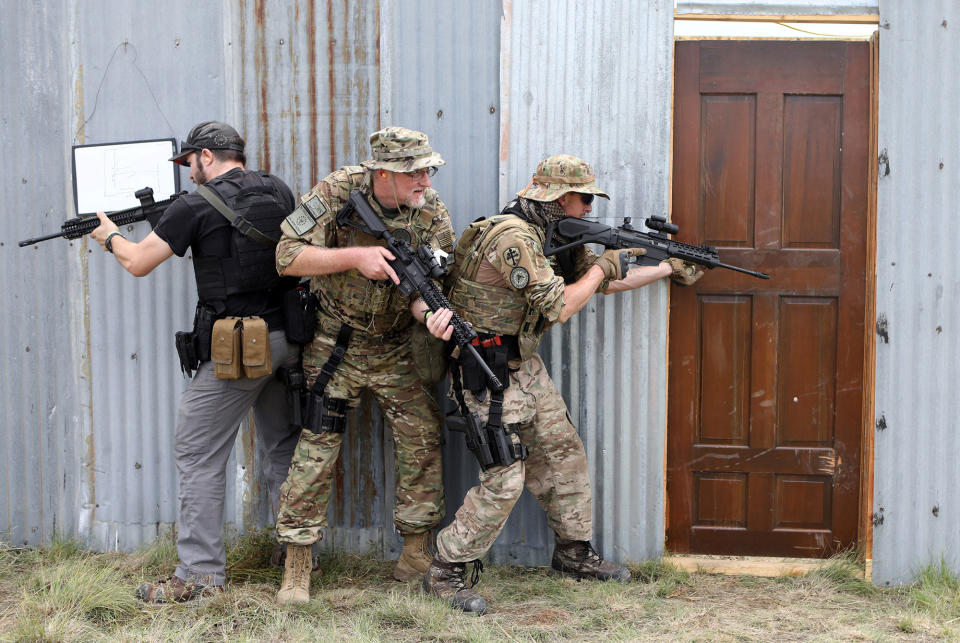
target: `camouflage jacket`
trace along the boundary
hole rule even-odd
[[[327,176],[302,198],[300,204],[281,226],[282,237],[276,249],[277,269],[281,275],[305,247],[338,248],[357,246],[385,245],[382,241],[350,227],[337,225],[336,216],[352,191],[358,189],[365,193],[371,206],[392,233],[402,229],[409,234],[411,244],[415,247],[425,243],[450,253],[455,237],[447,209],[433,189],[425,190],[426,205],[419,209],[385,210],[371,195],[372,190],[367,170],[359,166],[345,166]],[[329,316],[335,324],[344,323],[375,336],[408,329],[413,319],[409,309],[411,301],[399,291],[390,280],[369,280],[354,268],[347,271],[311,277],[311,290],[319,297],[321,326],[326,333],[332,332],[324,324],[324,317]]]

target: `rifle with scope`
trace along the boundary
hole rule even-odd
[[[432,247],[423,243],[415,251],[410,243],[393,235],[373,210],[362,193],[356,189],[338,213],[336,218],[338,225],[347,225],[376,238],[383,239],[395,259],[386,261],[401,280],[397,286],[405,296],[410,296],[417,292],[433,313],[444,307],[454,312],[449,324],[453,327],[453,339],[461,350],[470,351],[484,372],[492,390],[502,390],[504,386],[477,352],[472,343],[477,337],[477,332],[458,315],[433,280],[441,280],[446,274],[445,261],[443,265]]]
[[[721,262],[716,247],[704,245],[696,246],[669,239],[669,235],[678,233],[679,229],[677,225],[667,222],[664,216],[655,215],[645,219],[645,224],[652,232],[643,232],[631,226],[631,217],[625,217],[623,226],[613,227],[575,217],[565,217],[548,224],[544,252],[545,256],[551,256],[568,249],[589,243],[596,243],[608,249],[626,249],[637,248],[644,249],[646,253],[635,258],[637,265],[656,265],[665,260],[673,257],[708,268],[723,268],[739,272],[763,279],[769,279],[771,275]]]
[[[107,217],[118,226],[121,227],[145,220],[154,226],[166,209],[178,198],[188,192],[182,191],[173,195],[168,199],[158,202],[154,201],[153,188],[147,187],[134,193],[141,205],[108,213]],[[32,245],[55,238],[62,237],[68,239],[75,239],[90,233],[101,224],[100,220],[96,215],[69,219],[63,223],[59,232],[49,234],[25,240],[19,242],[19,247]]]

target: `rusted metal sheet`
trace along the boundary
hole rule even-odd
[[[501,12],[500,2],[459,3],[456,10],[442,0],[418,0],[384,4],[382,41],[381,120],[383,125],[399,125],[421,130],[429,136],[431,144],[446,162],[432,181],[450,212],[458,233],[477,217],[494,215],[499,209],[498,184],[498,131],[500,119],[499,70],[499,48]],[[444,466],[448,521],[459,507],[466,491],[476,482],[479,469],[474,457],[467,452],[461,434],[448,435],[444,451]],[[525,537],[508,534],[498,539],[497,550],[501,552],[504,541],[516,543],[515,553],[525,546]],[[417,22],[416,37],[411,37],[409,16],[430,16]],[[393,480],[391,466],[386,480]]]
[[[901,0],[884,0],[881,6],[879,46],[879,152],[876,309],[876,363],[876,396],[873,531],[873,580],[880,585],[909,582],[922,567],[944,561],[954,573],[960,573],[960,520],[956,499],[960,481],[960,439],[955,428],[960,406],[956,393],[958,336],[955,320],[960,319],[960,271],[956,249],[960,244],[960,229],[956,224],[956,196],[960,190],[960,128],[955,115],[960,107],[960,80],[955,73],[946,73],[960,57],[956,28],[960,28],[960,4],[947,0],[918,3]]]

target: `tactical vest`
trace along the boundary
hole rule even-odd
[[[410,298],[402,294],[390,280],[370,280],[355,269],[345,271],[316,277],[314,282],[319,285],[319,295],[322,309],[343,311],[341,317],[350,318],[357,328],[374,335],[381,335],[390,330],[401,330],[409,326],[413,319],[409,312]],[[395,220],[382,215],[381,209],[370,195],[372,191],[364,168],[359,166],[346,166],[339,171],[345,174],[338,177],[338,192],[327,204],[336,212],[346,203],[351,192],[358,188],[368,195],[368,200],[392,235],[410,242],[414,248],[426,243],[439,247],[452,245],[452,239],[442,239],[441,226],[443,219],[435,209],[436,199],[430,200],[412,216],[410,223],[405,222],[411,217],[402,215]],[[338,226],[337,231],[337,247],[385,245],[383,241],[348,226]]]
[[[452,288],[448,299],[454,307],[479,333],[517,336],[521,359],[526,360],[534,355],[543,335],[552,325],[536,309],[529,305],[523,293],[509,287],[477,283],[474,279],[488,248],[498,237],[516,230],[533,230],[543,243],[543,231],[514,215],[500,215],[476,221],[467,228],[459,239],[455,253],[455,264],[451,276]]]
[[[275,251],[240,232],[233,226],[231,236],[231,253],[229,257],[194,257],[195,274],[200,303],[210,305],[218,315],[231,312],[226,309],[227,298],[235,295],[270,290],[276,287],[281,281],[275,266]],[[224,201],[236,214],[272,240],[280,239],[280,225],[288,213],[280,195],[266,173],[248,173],[258,179],[259,184],[243,188],[233,193],[233,181],[220,178],[213,179],[206,184],[220,195],[228,194]]]

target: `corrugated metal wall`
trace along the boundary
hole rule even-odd
[[[873,576],[877,584],[908,582],[920,567],[945,560],[955,572],[960,570],[960,504],[957,500],[960,483],[960,438],[957,431],[960,403],[957,395],[960,304],[960,229],[957,225],[957,196],[960,192],[960,131],[956,117],[960,108],[960,39],[960,6],[952,0],[933,0],[920,4],[904,0],[883,0],[880,10],[879,180],[878,184],[876,405]]]
[[[494,213],[498,208],[498,142],[500,117],[499,54],[501,10],[500,2],[459,3],[456,12],[444,0],[418,0],[385,4],[381,48],[384,53],[381,116],[383,126],[398,125],[420,130],[428,134],[432,145],[446,161],[432,182],[451,214],[458,234],[474,219]],[[467,491],[476,482],[479,469],[475,459],[466,449],[461,435],[448,435],[444,451],[445,486],[448,524]],[[412,29],[410,16],[430,17],[416,22],[416,30]],[[502,537],[495,551],[502,551]],[[441,385],[442,396],[447,390]]]
[[[548,12],[537,2],[505,3],[501,72],[504,115],[501,124],[501,203],[528,184],[540,160],[552,154],[569,153],[588,160],[594,166],[600,187],[612,196],[610,202],[598,198],[593,214],[610,223],[625,216],[644,217],[667,212],[669,200],[671,98],[672,94],[672,3],[665,0],[644,3],[572,2],[552,3]],[[636,292],[596,298],[568,323],[552,330],[541,350],[581,432],[590,465],[594,497],[594,541],[606,556],[620,560],[650,558],[663,552],[667,283],[662,281]],[[514,534],[525,534],[536,562],[545,562],[553,541],[532,498],[527,494],[521,512],[513,518]]]
[[[397,122],[425,130],[448,162],[434,182],[452,212],[458,232],[476,217],[492,215],[528,181],[540,159],[555,153],[571,153],[590,160],[598,171],[600,185],[614,197],[613,204],[598,206],[601,217],[645,216],[666,211],[668,201],[670,104],[672,80],[672,5],[666,1],[638,4],[557,2],[547,10],[533,2],[471,3],[468,11],[451,14],[440,1],[394,4],[385,23],[391,92],[383,110]],[[566,326],[553,331],[542,349],[584,438],[594,483],[595,540],[610,557],[640,559],[662,554],[664,474],[666,287],[660,283],[642,293],[599,298]],[[492,552],[493,560],[547,564],[553,541],[542,511],[529,493],[524,494]],[[447,477],[449,514],[457,509],[466,489],[475,483],[477,467],[463,447],[461,437],[453,435],[445,452],[446,469],[460,474]],[[421,25],[416,41],[403,38],[401,17],[408,12],[432,17]]]
[[[173,259],[146,279],[134,280],[88,242],[51,241],[34,248],[16,248],[13,241],[54,229],[72,213],[69,145],[183,135],[192,124],[207,117],[233,121],[247,135],[250,165],[276,172],[302,193],[332,168],[367,157],[366,135],[382,125],[401,124],[425,130],[449,163],[434,181],[461,229],[474,217],[490,214],[526,182],[541,157],[562,151],[590,159],[613,200],[597,207],[601,217],[645,216],[668,208],[672,5],[666,0],[641,4],[554,2],[547,11],[532,2],[486,2],[452,7],[437,0],[406,3],[230,2],[215,4],[176,0],[159,12],[144,5],[46,0],[9,13],[1,23],[0,120],[9,176],[0,189],[10,213],[0,220],[0,294],[3,306],[0,349],[4,474],[0,479],[0,528],[10,542],[40,544],[58,531],[99,549],[136,547],[173,522],[176,512],[176,485],[171,449],[175,407],[183,385],[171,344],[172,332],[190,325],[195,292],[189,260]],[[907,581],[920,566],[944,557],[955,569],[960,565],[956,506],[958,444],[953,433],[956,330],[951,327],[958,290],[955,228],[950,225],[960,157],[955,115],[960,98],[953,31],[960,23],[960,8],[944,0],[923,5],[886,0],[881,12],[878,235],[876,407],[877,425],[875,473],[874,577],[879,583]],[[594,482],[597,540],[607,555],[638,559],[662,553],[666,287],[658,284],[638,294],[599,298],[575,320],[551,333],[544,350],[584,438]],[[333,515],[333,541],[361,549],[372,543],[393,552],[391,451],[375,414],[356,418],[355,425],[372,424],[372,433],[350,438]],[[494,550],[494,559],[543,562],[550,547],[540,508],[526,496]],[[257,479],[250,430],[243,430],[233,471],[228,519],[240,525],[269,520]],[[477,471],[455,435],[447,447],[449,508],[454,511]]]
[[[15,242],[59,225],[68,213],[63,210],[70,197],[68,145],[76,125],[70,117],[73,79],[68,49],[50,47],[50,41],[69,44],[70,3],[52,2],[7,12],[0,24],[0,46],[4,63],[0,68],[0,143],[4,152],[5,177],[0,189],[6,212],[0,219],[0,347],[0,442],[2,446],[0,484],[0,534],[15,545],[46,543],[57,529],[73,536],[79,515],[78,490],[82,483],[80,460],[86,447],[80,437],[80,427],[89,426],[89,396],[82,391],[86,364],[74,358],[73,348],[86,342],[83,327],[76,324],[73,293],[86,289],[85,266],[77,249],[19,248]]]
[[[487,1],[454,8],[437,0],[408,3],[251,2],[173,3],[159,13],[142,5],[107,1],[80,11],[74,2],[47,2],[4,21],[4,54],[20,64],[4,66],[4,120],[27,124],[3,130],[7,148],[21,153],[22,182],[1,188],[19,216],[2,221],[8,241],[56,228],[70,213],[69,145],[170,136],[181,138],[196,121],[214,117],[234,123],[247,137],[249,165],[277,173],[301,194],[332,168],[367,158],[366,134],[388,123],[424,129],[449,163],[435,181],[460,230],[473,218],[497,211],[508,193],[523,186],[540,157],[563,150],[589,158],[616,199],[603,215],[662,212],[667,204],[671,9],[664,0],[639,10],[610,4],[601,14],[569,1],[537,16],[532,4]],[[176,481],[172,458],[172,431],[177,400],[186,382],[179,374],[171,341],[173,331],[190,326],[195,292],[189,260],[172,259],[146,279],[134,279],[87,242],[52,241],[33,249],[2,245],[5,308],[1,363],[20,376],[3,381],[4,433],[8,463],[2,494],[12,541],[38,543],[48,540],[55,526],[99,549],[129,549],[152,538],[176,519]],[[658,285],[645,294],[602,302],[549,341],[549,358],[581,426],[595,476],[600,459],[620,454],[595,483],[598,540],[620,558],[653,555],[662,550],[665,289]],[[332,514],[331,542],[356,549],[375,544],[390,553],[398,542],[392,530],[392,451],[376,413],[366,410],[354,418]],[[250,427],[243,428],[229,486],[228,521],[247,526],[270,520],[257,479]],[[497,547],[495,557],[542,563],[550,551],[542,513],[528,497]],[[447,448],[450,513],[475,479],[476,468],[455,435]],[[50,41],[68,43],[69,58],[51,54]],[[531,41],[553,53],[535,65]],[[412,31],[409,15],[431,16]],[[556,46],[558,33],[581,44]],[[571,361],[559,359],[568,341]],[[148,228],[139,225],[131,234],[141,238]],[[633,358],[611,366],[622,353]],[[501,37],[510,49],[501,56]]]

